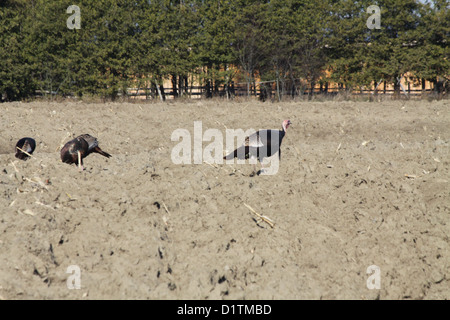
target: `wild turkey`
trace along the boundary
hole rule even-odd
[[[34,151],[36,146],[36,143],[34,139],[29,137],[24,137],[19,140],[16,144],[15,153],[15,157],[22,160],[27,160]]]
[[[277,151],[280,160],[281,158],[281,144],[287,129],[291,124],[290,120],[284,120],[282,123],[282,130],[261,130],[256,132],[245,138],[244,144],[224,157],[225,160],[231,160],[235,158],[242,159],[257,159],[261,163],[261,167],[263,168],[262,163],[264,158],[273,156]],[[253,176],[256,170],[256,166],[254,164],[254,171],[252,175]],[[262,170],[256,173],[261,174]]]
[[[83,134],[66,143],[61,150],[61,158],[62,162],[70,164],[75,163],[79,168],[81,172],[84,168],[83,167],[83,159],[92,153],[98,153],[108,158],[112,156],[108,153],[103,151],[98,145],[98,139],[88,134]]]

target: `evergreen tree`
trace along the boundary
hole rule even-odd
[[[425,80],[433,82],[436,90],[441,91],[443,89],[442,84],[445,80],[448,86],[450,70],[450,50],[448,44],[450,37],[450,11],[448,8],[448,2],[444,0],[436,0],[431,3],[427,3],[422,6],[420,13],[421,18],[416,33],[416,37],[411,44],[416,47],[415,54],[415,59],[411,60],[410,68],[416,82],[421,82],[423,86]]]
[[[193,37],[198,57],[198,70],[207,88],[206,96],[210,97],[218,93],[219,86],[224,85],[228,96],[230,96],[230,86],[236,71],[233,67],[233,50],[232,46],[235,41],[235,23],[236,9],[231,1],[217,0],[212,0],[208,1],[195,1],[199,11],[199,16],[197,33]]]
[[[0,3],[0,41],[1,45],[0,50],[0,100],[6,100],[8,101],[21,99],[29,97],[33,95],[36,88],[37,87],[31,76],[31,68],[27,57],[23,49],[24,40],[26,36],[25,28],[26,28],[26,20],[29,13],[30,5],[28,1],[24,0],[5,0]]]

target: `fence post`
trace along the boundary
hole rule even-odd
[[[278,101],[280,102],[281,100],[279,88],[279,81],[277,77],[276,83],[277,87],[277,91]]]

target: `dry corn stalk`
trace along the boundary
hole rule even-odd
[[[245,203],[243,204],[254,214],[263,221],[270,225],[270,227],[274,228],[275,223],[269,218],[258,213],[251,207]]]
[[[24,153],[28,156],[34,158],[35,158],[35,157],[31,155],[31,154],[24,150],[19,147],[16,147],[17,149]]]

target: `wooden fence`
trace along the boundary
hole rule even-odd
[[[178,98],[182,97],[192,99],[219,97],[230,99],[236,97],[247,97],[256,98],[264,101],[269,100],[275,101],[287,97],[294,98],[299,97],[326,96],[334,96],[341,94],[348,96],[369,96],[380,95],[389,96],[394,94],[395,92],[392,88],[384,86],[380,88],[381,81],[378,83],[376,92],[373,88],[361,88],[350,90],[343,88],[331,87],[326,84],[318,85],[311,88],[303,83],[289,82],[281,84],[276,81],[260,81],[262,82],[244,83],[233,83],[230,85],[223,85],[215,87],[209,86],[187,86],[183,88],[175,90],[171,87],[160,86],[158,88],[154,86],[149,88],[128,88],[126,94],[129,99],[145,99],[149,100],[158,99],[162,100]],[[448,92],[448,86],[441,85],[439,88],[417,89],[408,85],[406,89],[402,84],[400,94],[406,98],[426,96],[434,93],[442,97],[446,96]],[[56,96],[58,92],[43,91],[37,90],[35,97],[52,96]],[[123,97],[123,92],[118,94]]]
[[[394,89],[387,89],[381,88],[376,91],[373,89],[353,89],[351,92],[343,88],[335,88],[315,87],[313,89],[297,86],[291,87],[287,91],[285,87],[282,92],[273,87],[261,85],[257,86],[244,84],[237,84],[230,86],[222,86],[219,88],[213,88],[205,86],[192,86],[186,87],[181,93],[179,90],[175,93],[171,88],[163,88],[163,99],[170,99],[184,97],[195,99],[213,97],[231,98],[234,97],[248,97],[257,98],[262,100],[271,99],[280,99],[283,97],[302,97],[314,95],[333,96],[340,94],[348,94],[354,96],[362,96],[385,95],[389,96],[394,94]],[[159,99],[160,97],[157,91],[151,88],[128,88],[127,96],[136,99]],[[430,94],[438,91],[434,89],[420,89],[402,88],[399,94],[409,97],[415,97]]]

